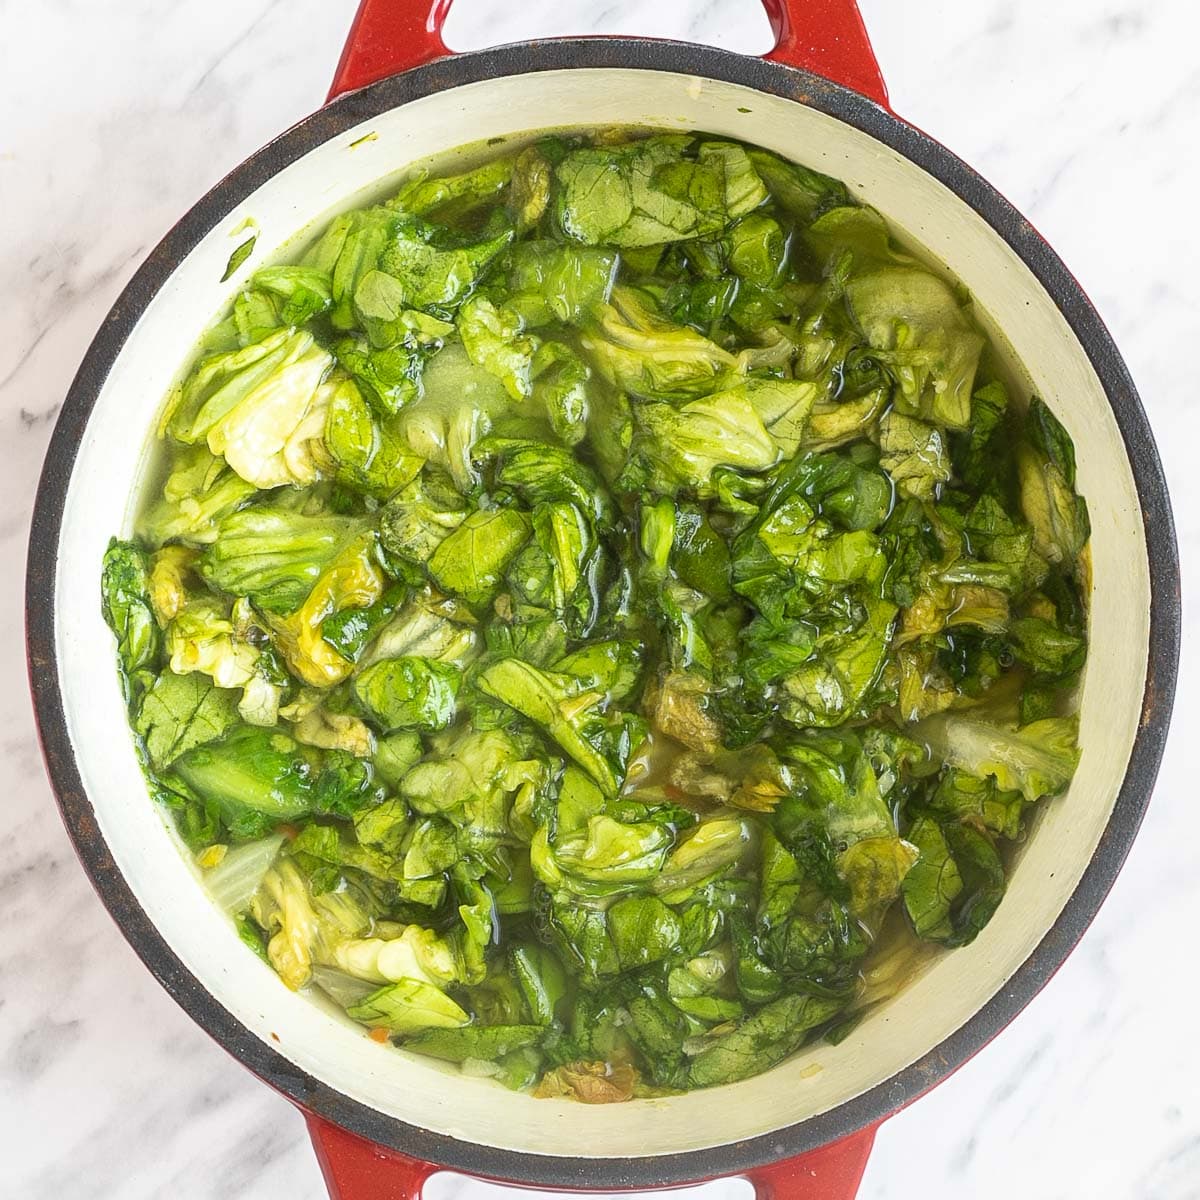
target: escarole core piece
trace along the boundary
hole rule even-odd
[[[318,480],[325,457],[323,442],[330,390],[322,386],[333,362],[332,357],[307,330],[281,329],[268,334],[262,341],[203,361],[184,385],[179,407],[170,423],[171,432],[185,443],[205,439],[213,454],[220,455],[241,478],[261,489],[287,484],[306,485]]]

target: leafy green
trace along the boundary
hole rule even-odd
[[[142,698],[135,727],[144,742],[151,765],[157,770],[163,770],[188,751],[221,737],[237,723],[237,695],[232,690],[213,686],[209,680],[198,674],[178,675],[168,669],[162,673]]]
[[[523,796],[527,787],[536,792],[541,776],[540,767],[524,756],[520,741],[500,730],[465,731],[461,726],[442,735],[443,740],[404,775],[398,787],[405,801],[418,813],[443,816],[461,829],[485,841],[507,837],[513,807],[517,798]],[[527,764],[518,769],[514,764]]]
[[[467,297],[484,268],[510,242],[511,234],[507,232],[478,242],[469,242],[418,219],[401,216],[396,219],[378,261],[378,267],[399,282],[404,301],[408,306],[445,318]]]
[[[1015,656],[1036,671],[1053,676],[1062,676],[1077,670],[1082,666],[1086,653],[1086,643],[1083,637],[1057,627],[1053,622],[1037,617],[1015,619],[1007,628]]]
[[[676,325],[658,312],[650,296],[627,287],[613,288],[611,304],[603,308],[597,324],[581,337],[581,345],[600,374],[611,383],[636,396],[648,398],[702,395],[712,390],[722,373],[737,366],[734,357],[714,342],[688,327]]]
[[[701,1087],[733,1082],[767,1070],[792,1053],[803,1041],[810,1030],[833,1017],[842,1008],[840,1001],[804,995],[791,995],[772,1001],[732,1031],[715,1039],[695,1056],[688,1067],[687,1082],[689,1086]]]
[[[801,380],[752,379],[735,390],[746,398],[784,455],[790,457],[796,454],[802,443],[808,418],[820,391],[819,385]]]
[[[922,937],[945,941],[952,935],[951,908],[963,889],[962,876],[947,844],[945,836],[936,822],[927,817],[920,817],[907,832],[907,840],[917,847],[920,855],[901,885],[905,906],[917,934]]]
[[[749,211],[765,197],[765,190],[743,148],[729,143],[702,143],[694,159],[686,156],[690,139],[658,135],[626,146],[584,147],[570,152],[555,168],[556,220],[566,237],[591,245],[604,243],[622,248],[647,246],[714,233],[730,219]]]
[[[513,156],[500,156],[456,175],[430,179],[425,172],[419,172],[403,186],[391,202],[391,206],[416,215],[424,215],[433,212],[443,215],[450,208],[457,216],[470,211],[503,191],[512,178],[514,167]]]
[[[1004,868],[993,844],[987,836],[967,824],[954,824],[945,826],[944,833],[950,850],[954,857],[963,885],[953,913],[954,931],[948,940],[950,945],[964,945],[970,943],[988,923],[1003,898],[1006,886]]]
[[[203,359],[183,385],[179,403],[171,419],[170,431],[185,444],[205,440],[213,454],[222,456],[240,477],[260,489],[286,484],[310,485],[320,478],[322,443],[329,394],[324,382],[332,364],[332,357],[307,330],[279,329],[249,346]]]
[[[576,445],[586,437],[589,418],[596,400],[597,389],[592,371],[575,351],[560,342],[547,342],[538,347],[532,360],[533,380],[532,390],[534,403],[544,412],[554,436],[567,445]]]
[[[471,361],[486,370],[500,381],[511,399],[518,402],[529,396],[532,389],[531,377],[535,346],[532,339],[523,335],[523,321],[511,310],[498,308],[483,295],[475,295],[464,303],[457,317],[456,326]]]
[[[285,839],[280,833],[272,835],[229,849],[221,858],[219,863],[206,872],[205,882],[212,897],[220,907],[233,915],[245,912],[279,854],[280,848]]]
[[[914,730],[914,735],[922,740],[944,761],[980,777],[993,776],[1001,789],[1021,792],[1028,803],[1061,791],[1069,781],[1078,762],[1079,752],[1077,744],[1078,720],[1077,716],[1045,718],[1015,730],[963,713],[946,713],[928,719]]]
[[[939,429],[893,410],[880,420],[880,465],[906,494],[925,500],[933,499],[941,486],[950,479],[950,465],[945,451],[944,440]]]
[[[475,605],[485,604],[498,589],[505,569],[529,536],[531,526],[526,514],[514,509],[476,510],[439,544],[429,560],[429,574],[444,589]]]
[[[150,563],[145,551],[135,543],[113,538],[104,555],[101,583],[102,615],[117,639],[117,650],[127,701],[133,704],[153,679],[151,669],[160,651],[161,639],[150,597]]]
[[[787,240],[782,227],[772,217],[755,213],[745,217],[731,228],[728,237],[729,244],[728,257],[730,269],[740,278],[761,288],[770,288],[778,282],[786,263]]]
[[[347,1008],[347,1015],[372,1027],[383,1027],[393,1034],[402,1035],[428,1029],[453,1028],[466,1024],[470,1018],[452,999],[439,989],[419,980],[405,978],[375,991],[358,1003]]]
[[[1022,509],[1033,530],[1037,551],[1051,562],[1071,570],[1091,531],[1086,502],[1075,493],[1075,460],[1073,444],[1065,429],[1040,399],[1033,398],[1027,419],[1028,441],[1017,447],[1016,455]]]
[[[465,521],[467,511],[461,497],[454,488],[425,473],[418,477],[387,505],[382,514],[380,528],[381,543],[388,554],[419,564],[426,563],[441,542]]]
[[[138,533],[147,543],[158,544],[177,540],[201,547],[217,539],[221,519],[254,497],[258,488],[242,478],[208,450],[207,445],[196,445],[182,450],[162,486],[160,499],[153,503],[138,522]]]
[[[612,250],[564,245],[551,241],[530,241],[515,246],[511,256],[509,282],[512,292],[509,303],[524,319],[529,326],[536,328],[556,322],[575,324],[600,311],[609,298],[617,271],[618,255]]]
[[[257,240],[257,232],[238,245],[231,254],[220,280],[223,283],[233,276],[241,265],[252,253]]]
[[[374,348],[363,337],[344,337],[335,342],[332,347],[339,366],[350,378],[359,391],[381,415],[391,416],[419,398],[422,390],[424,357],[421,351],[401,342],[384,348]]]
[[[414,479],[423,465],[423,460],[410,452],[402,439],[373,413],[357,386],[349,379],[335,384],[329,403],[325,431],[325,448],[336,464],[336,479],[347,487],[384,500],[393,496]]]
[[[415,657],[402,657],[383,660],[366,669],[353,682],[354,695],[369,716],[386,732],[402,729],[439,730],[451,725],[455,714],[455,700],[461,681],[461,671],[453,664]]]
[[[133,535],[108,547],[101,590],[144,775],[242,939],[293,990],[311,985],[374,1036],[504,1087],[603,1104],[729,1082],[772,1068],[814,1037],[840,1042],[930,954],[982,937],[1007,888],[1008,848],[1035,828],[1033,807],[1067,788],[1079,759],[1077,693],[1088,645],[1088,521],[1070,436],[1044,403],[1001,381],[1026,377],[1003,346],[986,343],[968,295],[837,180],[763,149],[697,133],[616,130],[549,134],[400,179],[387,200],[338,215],[301,251],[249,273],[168,398]]]
[[[291,326],[299,326],[326,312],[332,304],[332,284],[327,274],[315,269],[285,264],[260,269],[252,278],[252,287],[265,292],[275,298],[280,324]]]
[[[447,662],[463,668],[474,658],[478,645],[478,635],[474,628],[474,618],[459,602],[423,592],[411,597],[374,636],[359,661],[365,668],[383,659],[407,656],[416,656]]]
[[[260,833],[258,818],[274,821],[295,819],[315,810],[318,773],[313,756],[285,734],[247,726],[234,727],[217,741],[207,739],[176,756],[172,747],[171,772],[186,786],[218,809],[224,821],[235,834]]]
[[[1017,838],[1021,831],[1021,821],[1025,802],[1021,792],[999,788],[994,777],[982,777],[948,767],[943,772],[936,785],[925,797],[925,804],[939,819],[956,818],[1011,839]]]
[[[718,466],[758,472],[772,466],[780,453],[750,400],[741,390],[731,390],[692,401],[678,408],[662,403],[644,404],[637,411],[638,434],[634,446],[661,472],[666,486],[690,486],[699,495],[709,495],[711,477]]]
[[[479,675],[477,684],[486,694],[507,705],[545,730],[554,741],[591,776],[606,794],[615,795],[619,784],[613,764],[600,747],[601,721],[590,712],[587,704],[577,705],[572,712],[564,703],[570,696],[582,694],[576,678],[550,674],[517,659],[505,659],[493,664]]]
[[[846,289],[847,302],[869,345],[892,375],[896,385],[895,401],[898,412],[956,429],[966,428],[970,421],[970,402],[983,339],[972,327],[948,285],[926,270],[899,264],[851,278]]]
[[[314,977],[314,965],[335,966],[342,949],[367,933],[378,910],[378,903],[369,890],[358,886],[348,886],[338,890],[316,888],[292,858],[283,856],[266,874],[250,905],[249,915],[268,936],[267,951],[268,960],[288,987],[298,990]],[[363,989],[357,989],[355,998],[361,997]]]
[[[461,1063],[471,1060],[495,1060],[538,1042],[542,1036],[542,1029],[535,1025],[493,1025],[429,1029],[405,1039],[405,1048],[447,1061]]]
[[[773,199],[792,215],[810,223],[825,211],[849,203],[847,188],[841,182],[796,163],[789,162],[762,149],[752,148],[749,152],[749,159],[766,185]]]
[[[214,588],[229,594],[246,596],[268,611],[284,614],[295,610],[306,598],[325,569],[364,527],[362,520],[325,513],[311,516],[283,506],[261,505],[236,511],[219,523],[217,540],[206,550],[199,563],[200,575]]]
[[[379,206],[345,213],[333,220],[321,236],[304,255],[301,265],[323,273],[330,278],[332,305],[330,316],[333,328],[341,330],[353,328],[357,320],[353,302],[358,281],[376,267],[380,253],[387,239],[392,216],[386,208]]]

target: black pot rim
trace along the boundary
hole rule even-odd
[[[879,1122],[946,1077],[1010,1022],[1050,978],[1086,930],[1121,868],[1145,812],[1163,751],[1176,681],[1180,631],[1179,567],[1170,503],[1158,454],[1134,384],[1102,321],[1063,263],[1008,201],[940,144],[865,97],[815,75],[763,60],[690,44],[628,37],[522,43],[445,58],[344,95],[279,136],[218,183],[161,241],[132,279],[100,328],[67,395],[48,450],[34,511],[27,569],[26,624],[31,684],[45,759],[64,822],[86,871],[128,941],[163,986],[200,1026],[256,1074],[305,1109],[373,1141],[450,1170],[539,1187],[627,1189],[667,1186],[739,1173],[811,1150]],[[435,92],[499,76],[578,68],[626,68],[679,73],[735,83],[813,107],[869,135],[910,159],[972,206],[1027,264],[1062,311],[1104,385],[1131,462],[1143,515],[1152,593],[1149,650],[1142,718],[1115,807],[1085,874],[1050,931],[1014,975],[981,1010],[913,1065],[832,1110],[761,1136],[690,1152],[620,1158],[579,1158],[529,1154],[466,1141],[400,1121],[364,1105],[302,1070],[238,1022],[182,963],[135,898],[103,840],[74,758],[57,677],[55,571],[65,498],[86,424],[111,367],[146,306],[198,241],[260,184],[316,146],[373,116]]]

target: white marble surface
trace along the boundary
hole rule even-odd
[[[40,766],[26,692],[19,630],[25,541],[36,476],[57,407],[91,335],[138,262],[176,218],[228,168],[322,99],[352,13],[353,0],[108,0],[0,0],[0,621],[12,634],[0,644],[0,771],[4,797],[0,892],[0,1196],[23,1200],[317,1198],[324,1194],[300,1118],[209,1041],[151,980],[104,913],[72,855]],[[1141,388],[1171,479],[1189,593],[1200,544],[1200,472],[1195,469],[1199,251],[1195,214],[1200,172],[1195,146],[1200,90],[1194,45],[1199,26],[1191,0],[861,0],[897,110],[953,147],[1011,197],[1060,251],[1108,320]],[[1200,877],[1189,734],[1200,707],[1189,645],[1171,745],[1148,821],[1110,901],[1068,965],[1008,1031],[941,1088],[884,1126],[862,1190],[863,1200],[1029,1197],[1039,1200],[1183,1200],[1200,1197],[1200,1041],[1195,1034]],[[599,31],[689,37],[749,53],[765,48],[768,27],[753,0],[617,0],[602,7],[575,0],[457,0],[447,40],[461,50],[527,36]],[[429,1190],[440,1200],[490,1191],[446,1176]],[[1187,607],[1186,635],[1196,634],[1196,608]]]

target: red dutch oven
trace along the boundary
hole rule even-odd
[[[363,0],[326,105],[258,152],[202,198],[150,255],[106,318],[73,383],[54,433],[37,499],[29,558],[27,628],[31,681],[48,770],[79,856],[121,930],[167,990],[213,1038],[304,1111],[331,1194],[344,1200],[416,1198],[426,1177],[443,1167],[526,1188],[646,1189],[745,1174],[760,1195],[847,1200],[855,1195],[879,1123],[947,1076],[1006,1025],[1049,979],[1088,926],[1126,856],[1148,801],[1165,739],[1177,668],[1179,628],[1178,565],[1169,502],[1153,441],[1132,382],[1099,317],[1059,259],[1001,196],[943,147],[893,114],[854,0],[763,0],[778,42],[764,60],[682,43],[628,38],[555,39],[451,56],[439,36],[450,0]],[[981,322],[1073,434],[1092,523],[1091,655],[1081,693],[1081,764],[1068,793],[1046,804],[1018,859],[1004,905],[976,943],[938,958],[837,1047],[816,1045],[761,1076],[714,1090],[603,1107],[535,1099],[377,1044],[319,999],[295,995],[238,942],[228,920],[208,902],[168,823],[148,800],[130,738],[97,593],[101,556],[112,532],[128,528],[130,499],[159,404],[202,329],[264,261],[338,212],[384,195],[410,164],[472,141],[518,145],[546,127],[623,125],[703,130],[760,144],[840,178],[971,289]],[[226,282],[222,269],[249,219],[259,230],[253,256]]]

